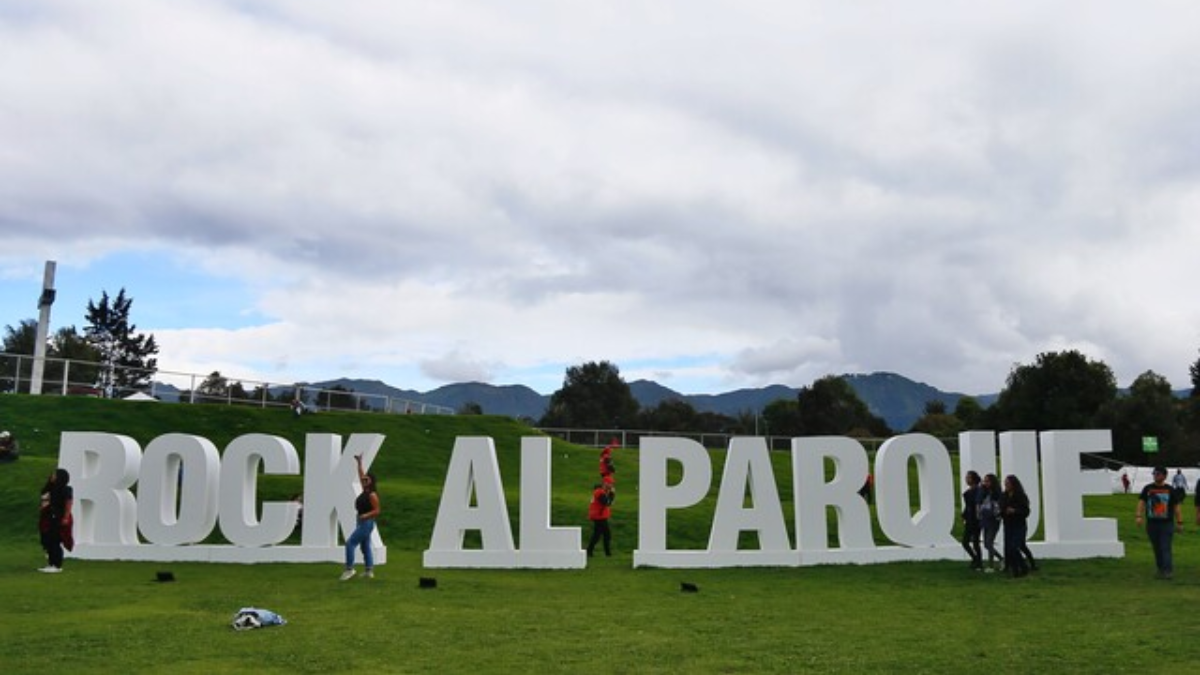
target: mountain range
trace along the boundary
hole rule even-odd
[[[342,378],[323,382],[309,383],[313,387],[328,388],[338,386],[357,392],[391,397],[456,409],[471,403],[478,404],[485,413],[537,420],[546,412],[551,396],[541,394],[524,385],[494,385],[476,382],[451,384],[426,392],[399,389],[377,380]],[[963,394],[943,391],[924,383],[916,382],[895,373],[878,373],[842,375],[874,414],[884,419],[892,430],[905,431],[923,414],[926,403],[933,400],[942,401],[951,412]],[[653,407],[666,400],[684,400],[699,412],[710,412],[733,416],[745,412],[758,413],[768,404],[780,399],[796,399],[799,389],[783,385],[741,389],[719,394],[686,395],[651,380],[636,380],[629,384],[633,397],[644,407]],[[996,400],[997,394],[974,397],[985,408]]]
[[[495,385],[477,382],[450,384],[425,392],[397,388],[378,380],[341,378],[327,381],[299,384],[320,389],[340,388],[363,394],[381,396],[456,410],[468,404],[476,404],[486,413],[536,421],[544,415],[551,398],[523,385]],[[942,401],[950,412],[965,394],[943,391],[925,383],[917,382],[896,373],[877,372],[869,374],[846,374],[839,376],[848,382],[872,413],[880,417],[896,432],[905,432],[923,415],[926,404],[931,401]],[[758,388],[745,388],[719,394],[683,394],[651,380],[637,380],[629,383],[632,394],[642,407],[653,407],[664,401],[673,399],[685,401],[697,411],[736,416],[744,412],[757,413],[770,403],[782,399],[795,399],[800,389],[779,384]],[[170,384],[155,382],[154,394],[162,401],[177,402],[181,391]],[[998,393],[972,396],[983,408],[992,405],[998,398]],[[269,389],[273,396],[290,395],[292,386]],[[1172,391],[1176,397],[1185,398],[1190,394],[1190,388]],[[1118,389],[1118,395],[1126,395],[1129,389]]]

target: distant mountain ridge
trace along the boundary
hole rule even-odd
[[[477,382],[451,384],[426,392],[396,388],[379,380],[341,378],[333,380],[298,384],[323,389],[338,387],[359,393],[382,396],[457,410],[470,403],[478,404],[485,413],[536,421],[544,415],[551,398],[523,385],[494,385]],[[951,412],[964,394],[944,391],[892,372],[877,372],[869,374],[845,374],[840,376],[850,384],[872,413],[884,419],[893,432],[906,432],[923,414],[927,401],[942,401]],[[700,412],[709,412],[732,416],[745,412],[760,412],[766,405],[781,399],[795,399],[800,389],[783,385],[741,389],[723,393],[685,395],[651,380],[637,380],[629,383],[632,394],[642,407],[654,407],[667,400],[683,400]],[[180,390],[171,384],[156,383],[155,395],[163,401],[173,402],[179,399]],[[973,396],[982,407],[990,407],[998,398],[998,393]],[[1175,396],[1183,398],[1190,394],[1190,389],[1173,390]],[[273,395],[292,389],[288,386],[270,389]],[[1127,395],[1128,389],[1119,389],[1118,395]]]
[[[307,385],[322,388],[342,387],[356,392],[387,396],[456,409],[470,403],[478,404],[485,413],[535,420],[540,419],[547,409],[551,396],[543,395],[524,385],[497,385],[475,382],[446,385],[424,393],[396,388],[377,380],[341,378]],[[943,391],[924,383],[916,382],[895,373],[879,373],[842,375],[873,413],[883,418],[894,431],[906,431],[923,414],[926,403],[932,400],[943,401],[951,411],[964,394]],[[719,394],[685,395],[651,380],[637,380],[629,383],[634,398],[644,407],[653,407],[666,400],[683,400],[700,412],[710,412],[733,416],[743,412],[758,412],[775,400],[796,398],[799,389],[783,385],[741,389]],[[996,401],[996,394],[975,397],[985,407]]]

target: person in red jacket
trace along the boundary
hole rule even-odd
[[[616,445],[615,440],[601,450],[599,464],[599,473],[602,480],[605,484],[614,484],[615,467],[612,458],[612,451]]]
[[[606,556],[611,556],[611,531],[609,525],[609,520],[611,516],[611,506],[615,498],[615,491],[611,483],[598,483],[594,487],[588,515],[593,525],[593,532],[586,551],[589,557],[593,556],[596,544],[602,537]]]

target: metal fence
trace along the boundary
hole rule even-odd
[[[224,377],[227,382],[254,388],[245,396],[235,395],[235,387],[229,385],[223,395],[206,394],[198,390],[210,376],[176,371],[124,369],[135,374],[151,376],[148,384],[134,388],[113,387],[107,392],[98,387],[98,374],[105,365],[94,362],[46,357],[45,362],[42,395],[72,395],[124,398],[140,394],[165,402],[200,403],[286,408],[299,399],[308,410],[356,410],[366,412],[401,414],[455,414],[452,408],[399,397],[316,387],[297,383],[277,383]],[[617,429],[588,429],[538,428],[544,434],[578,445],[602,447],[614,441],[623,448],[638,448],[645,437],[680,437],[690,439],[709,449],[727,448],[731,438],[748,434]],[[28,355],[0,353],[0,392],[29,392],[34,357]],[[790,451],[792,436],[765,436],[770,450]],[[875,452],[887,438],[858,438],[869,452]],[[957,438],[939,438],[950,451],[956,453],[958,446]]]
[[[290,407],[296,399],[309,410],[352,410],[398,414],[455,414],[452,408],[399,397],[318,387],[297,383],[275,383],[222,376],[227,384],[219,394],[200,392],[210,375],[162,370],[149,371],[115,366],[111,370],[126,372],[140,379],[150,378],[147,384],[135,387],[112,386],[102,389],[100,374],[107,366],[97,362],[46,357],[41,394],[46,395],[68,396],[72,395],[114,398],[125,398],[141,395],[165,402],[192,403],[209,403],[263,407]],[[34,357],[21,354],[0,353],[0,392],[30,392]]]
[[[640,447],[642,439],[648,437],[661,437],[688,438],[709,449],[726,449],[733,437],[753,435],[743,433],[695,432],[607,429],[584,429],[542,428],[538,430],[548,435],[573,444],[594,447],[602,447],[614,441],[621,447],[632,448]],[[765,436],[769,449],[773,451],[791,451],[792,436]],[[869,452],[874,454],[887,439],[883,438],[855,438]],[[951,453],[958,453],[958,438],[938,438]]]

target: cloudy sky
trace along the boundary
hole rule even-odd
[[[684,393],[711,393],[774,383],[801,386],[829,373],[893,371],[951,392],[998,392],[1012,366],[1045,351],[1073,348],[1111,365],[1122,387],[1151,368],[1182,389],[1200,347],[1200,303],[1195,299],[1200,232],[1200,14],[1194,2],[720,2],[705,0],[646,2],[270,1],[0,0],[0,327],[35,317],[45,260],[57,260],[55,326],[82,325],[87,300],[124,287],[134,299],[133,320],[160,341],[160,368],[276,382],[362,376],[417,390],[473,380],[556,391],[567,366],[602,358],[618,365],[627,381],[648,377]]]

